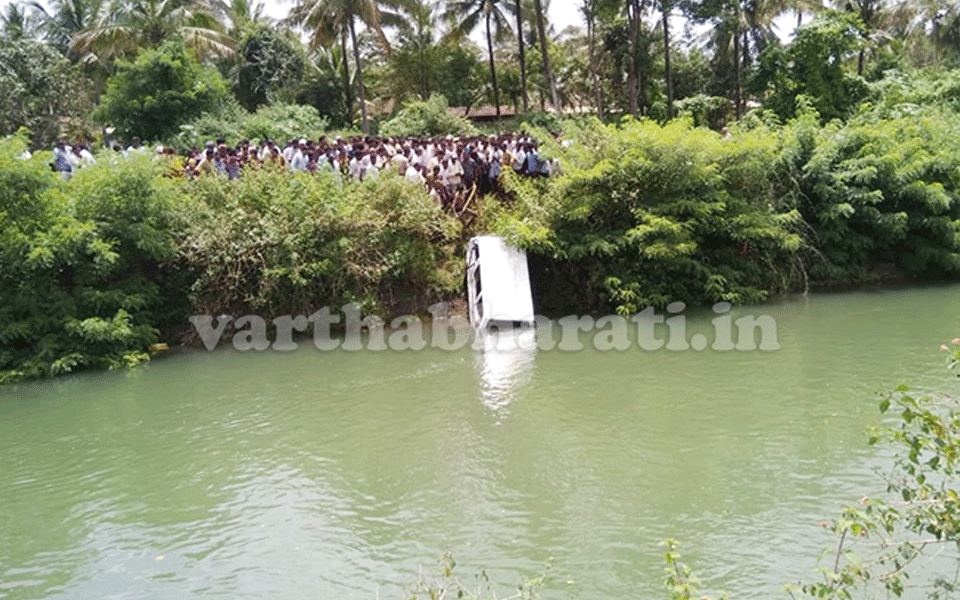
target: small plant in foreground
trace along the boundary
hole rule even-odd
[[[432,578],[425,577],[422,572],[417,582],[411,587],[408,597],[411,600],[440,600],[444,598],[455,598],[463,600],[535,600],[539,598],[538,592],[543,585],[550,567],[549,562],[542,574],[518,585],[516,592],[506,596],[499,596],[484,569],[475,576],[476,582],[473,586],[468,586],[454,573],[455,561],[450,553],[446,553],[440,560],[440,575]]]

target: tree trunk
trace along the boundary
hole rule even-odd
[[[735,76],[735,116],[738,121],[742,116],[742,86],[741,73],[742,67],[740,58],[740,38],[739,15],[739,0],[737,0],[737,10],[735,15],[736,19],[734,28],[733,39],[734,45],[733,52]]]
[[[546,23],[544,18],[541,0],[534,0],[538,33],[543,63],[544,73],[554,109],[559,115],[563,110],[560,104],[556,86],[550,64],[546,35]]]
[[[362,126],[365,135],[369,135],[369,127],[367,115],[365,96],[365,89],[363,80],[362,65],[355,30],[354,21],[352,13],[348,13],[348,21],[356,66],[357,72],[357,79],[362,120]]]
[[[490,24],[490,14],[488,13],[485,18],[486,26],[486,35],[488,48],[489,62],[494,98],[496,117],[499,122],[501,116],[500,112],[499,93],[495,65]]]
[[[528,100],[526,74],[526,68],[525,51],[523,35],[522,19],[521,0],[515,0],[515,5],[517,25],[519,60],[521,82],[522,108],[524,113],[528,112]]]
[[[865,59],[865,49],[861,48],[858,55],[858,76],[862,76],[864,67]]]
[[[635,117],[639,116],[638,88],[639,70],[639,28],[640,24],[639,5],[639,0],[629,0],[630,47],[631,52],[630,63],[630,70],[628,74],[628,100],[630,113]]]
[[[664,39],[664,61],[665,83],[667,98],[667,120],[673,119],[673,93],[670,58],[669,15],[670,11],[670,7],[665,0],[661,0],[663,33]]]
[[[595,30],[594,16],[589,7],[585,12],[588,40],[589,66],[593,89],[595,109],[597,113],[598,118],[602,120],[603,114],[602,98],[600,88],[599,70],[596,63],[595,38],[596,33]]]
[[[344,25],[341,34],[342,56],[344,84],[344,92],[345,96],[347,117],[349,126],[353,126],[352,86],[350,81],[348,52],[347,41],[347,29]]]

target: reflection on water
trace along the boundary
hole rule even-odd
[[[481,388],[481,400],[485,406],[496,413],[501,418],[508,414],[508,407],[519,391],[530,383],[535,366],[536,352],[536,331],[533,327],[502,328],[494,328],[476,331],[475,357]]]

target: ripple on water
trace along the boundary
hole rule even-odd
[[[673,537],[709,589],[725,589],[736,599],[767,597],[785,582],[810,574],[813,557],[831,541],[816,524],[876,485],[869,471],[884,460],[863,442],[862,428],[875,420],[876,393],[914,377],[921,386],[938,387],[943,380],[937,345],[955,336],[960,297],[956,289],[905,294],[824,296],[763,307],[776,316],[782,349],[774,353],[612,352],[457,353],[194,353],[168,359],[133,377],[109,373],[17,388],[17,397],[0,400],[0,599],[49,598],[376,598],[394,598],[422,572],[433,576],[439,555],[451,550],[466,581],[483,568],[502,592],[540,573],[553,555],[550,595],[598,598],[663,597],[661,538]]]

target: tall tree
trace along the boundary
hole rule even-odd
[[[521,83],[522,107],[525,114],[528,110],[528,101],[526,71],[525,42],[523,34],[523,13],[521,4],[521,0],[515,0],[515,4],[514,8],[517,28],[518,55]]]
[[[82,55],[104,62],[117,56],[131,55],[141,49],[157,47],[167,38],[180,38],[200,54],[231,57],[235,55],[235,42],[224,30],[224,26],[216,17],[217,9],[210,0],[110,0],[101,5],[94,23],[78,33],[73,38],[71,49]]]
[[[501,0],[453,0],[448,4],[443,16],[452,26],[447,38],[454,41],[461,39],[476,29],[482,22],[484,26],[487,45],[490,73],[497,119],[501,118],[500,111],[499,89],[497,81],[493,44],[494,39],[501,40],[510,30],[506,11],[512,9]]]
[[[70,50],[74,36],[78,33],[94,26],[105,0],[49,0],[45,2],[33,1],[29,4],[39,18],[40,24],[48,41],[65,55],[73,59],[80,58]]]
[[[302,26],[309,34],[314,45],[319,46],[329,42],[332,35],[339,35],[345,57],[347,49],[347,36],[349,36],[355,65],[356,83],[361,112],[362,126],[365,133],[369,134],[369,126],[366,103],[366,93],[363,78],[363,67],[356,32],[356,20],[360,19],[366,26],[374,32],[385,51],[389,52],[390,46],[384,33],[381,24],[385,14],[381,7],[393,7],[393,5],[375,0],[300,0],[291,10],[288,21]],[[348,69],[344,65],[344,81],[349,81]],[[394,13],[388,13],[392,20],[397,20]]]
[[[587,28],[587,34],[588,70],[590,75],[594,98],[593,102],[599,118],[603,117],[604,102],[601,75],[602,65],[604,54],[602,45],[598,47],[598,36],[604,24],[610,22],[620,9],[621,0],[582,0],[580,10],[583,15]]]
[[[551,96],[551,101],[556,112],[558,113],[562,112],[562,107],[560,103],[556,84],[551,67],[549,55],[549,47],[547,43],[546,28],[547,30],[546,20],[541,0],[534,0],[537,28],[542,58],[545,79]]]
[[[414,82],[413,88],[420,99],[427,100],[436,87],[435,75],[438,65],[438,49],[433,41],[437,20],[435,5],[422,0],[408,0],[402,7],[403,22],[397,27],[397,39],[401,51],[395,53],[392,68],[395,79],[403,79]]]
[[[10,3],[5,6],[0,16],[0,37],[10,40],[17,40],[33,37],[36,28],[36,24],[29,13],[21,3]]]
[[[598,118],[603,118],[603,111],[600,82],[596,56],[596,0],[584,0],[580,10],[584,17],[587,29],[588,61],[588,70],[593,91],[593,102]]]
[[[907,0],[896,3],[889,3],[882,0],[837,0],[836,7],[841,11],[859,15],[864,27],[861,36],[864,43],[858,52],[858,74],[862,75],[865,67],[868,48],[876,48],[894,39],[904,38],[911,29],[910,24],[918,14],[927,14],[933,18],[922,26],[926,32],[929,26],[935,45],[942,34],[950,30],[940,27],[950,21],[942,18],[952,15],[956,23],[957,11],[955,3],[940,2],[936,0],[932,3]]]
[[[673,90],[670,57],[670,45],[669,18],[672,7],[672,0],[660,0],[663,34],[665,87],[667,96],[667,119],[673,119]]]
[[[642,86],[640,79],[641,75],[640,59],[641,25],[642,14],[645,0],[627,0],[627,8],[629,25],[630,47],[630,69],[628,75],[628,99],[630,113],[637,118],[640,114],[640,90]]]

